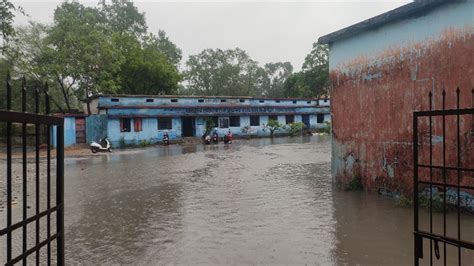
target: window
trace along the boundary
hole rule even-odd
[[[294,115],[286,115],[285,118],[286,124],[289,124],[294,122]]]
[[[263,103],[264,103],[264,100],[261,100],[258,102]]]
[[[111,98],[111,102],[119,102],[119,99],[117,98]]]
[[[327,99],[324,99],[325,104],[327,101]]]
[[[230,127],[240,127],[240,117],[238,116],[231,116],[230,118],[229,116],[230,123]]]
[[[277,100],[274,102],[279,103],[280,103],[280,100]]]
[[[162,118],[158,118],[158,130],[165,130],[172,129],[172,119],[169,117],[160,117]]]
[[[229,128],[229,118],[227,117],[221,117],[223,118],[219,118],[219,128]]]
[[[204,101],[204,99],[198,99],[199,104],[200,103],[203,103]]]
[[[269,120],[273,120],[278,121],[278,116],[276,115],[270,115],[269,118]]]
[[[324,121],[324,114],[317,114],[317,123],[323,123]]]
[[[154,99],[146,99],[146,102],[154,102]]]
[[[227,100],[225,99],[221,99],[220,102],[227,102]]]
[[[171,99],[171,102],[175,103],[178,102],[178,99]]]
[[[130,132],[131,130],[131,119],[129,118],[121,118],[120,121],[120,128],[121,132]]]
[[[293,100],[293,104],[296,104],[297,103],[296,99],[294,102]]]
[[[134,130],[135,132],[139,132],[142,131],[142,119],[140,118],[134,118]]]
[[[311,104],[311,101],[307,101],[307,104]]]
[[[243,99],[238,100],[242,103],[244,103],[246,101]]]
[[[254,115],[256,116],[250,116],[250,126],[259,126],[260,124],[260,116]]]

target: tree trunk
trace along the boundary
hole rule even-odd
[[[68,112],[71,112],[70,104],[69,102],[69,98],[67,94],[65,87],[64,89],[64,85],[63,83],[58,75],[56,75],[57,79],[58,82],[61,88],[62,93],[67,107]]]

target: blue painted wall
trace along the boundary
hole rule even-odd
[[[109,135],[108,134],[107,128],[108,126],[108,119],[107,115],[91,115],[87,117],[86,118],[86,143],[89,144],[93,141],[97,141]]]
[[[76,144],[76,138],[75,121],[75,117],[64,117],[64,146],[67,147]],[[52,144],[55,148],[57,145],[57,141],[56,143],[57,135],[57,127],[53,125],[52,132]]]
[[[158,122],[157,118],[142,118],[142,131],[136,132],[134,126],[134,118],[131,119],[131,132],[121,132],[120,127],[120,119],[116,118],[117,119],[109,119],[107,129],[108,133],[108,137],[113,147],[119,147],[125,145],[140,145],[143,141],[147,141],[147,143],[152,144],[162,141],[163,137],[165,131],[167,131],[171,141],[181,138],[181,118],[172,118],[172,129],[168,130],[158,130]]]
[[[432,11],[427,15],[401,20],[398,22],[391,23],[377,29],[363,32],[343,40],[337,41],[331,45],[329,56],[329,65],[331,70],[336,68],[343,67],[343,63],[361,57],[365,57],[369,58],[376,54],[382,52],[389,47],[404,47],[419,42],[426,42],[427,39],[438,38],[444,30],[455,28],[468,30],[472,32],[474,24],[474,0],[467,0],[443,5]]]

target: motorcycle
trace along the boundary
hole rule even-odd
[[[219,140],[218,133],[216,132],[213,133],[212,142],[215,144],[217,144]]]
[[[224,136],[224,143],[227,144],[232,144],[232,141],[233,137],[231,132],[230,132]]]
[[[207,145],[210,145],[211,143],[211,139],[210,135],[206,135],[204,139],[204,143]]]
[[[90,146],[92,153],[103,152],[112,152],[110,142],[107,137],[106,137],[97,142],[93,141],[90,145]]]
[[[209,145],[211,143],[211,139],[210,135],[209,135],[205,133],[204,133],[201,138],[203,144]]]
[[[169,145],[169,136],[167,132],[165,132],[163,136],[163,142],[165,145]]]

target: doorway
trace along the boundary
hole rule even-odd
[[[182,136],[185,137],[191,137],[195,136],[195,117],[181,117],[182,123]]]

